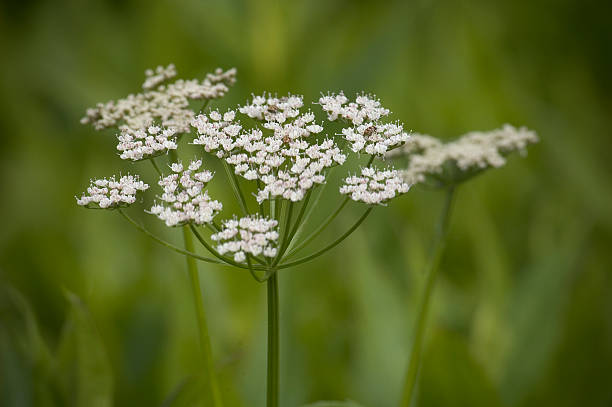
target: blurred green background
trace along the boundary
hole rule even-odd
[[[97,133],[78,122],[88,106],[138,91],[146,68],[174,62],[182,78],[200,77],[217,66],[238,68],[238,84],[216,106],[224,107],[244,102],[253,91],[294,92],[314,101],[322,91],[373,91],[408,129],[449,139],[471,130],[489,130],[507,122],[536,129],[542,140],[523,158],[513,156],[507,166],[480,176],[459,189],[447,250],[436,289],[417,406],[610,406],[612,402],[612,164],[610,158],[612,130],[610,2],[557,0],[502,2],[479,0],[447,1],[346,1],[318,0],[287,2],[264,0],[204,1],[25,1],[0,3],[0,212],[5,216],[0,228],[0,406],[160,406],[173,391],[187,388],[173,405],[195,405],[198,391],[192,378],[198,367],[198,344],[192,300],[183,258],[147,239],[114,213],[82,210],[74,200],[91,178],[134,168],[118,159],[112,134]],[[322,259],[281,273],[281,399],[283,406],[296,406],[322,399],[353,399],[367,406],[394,406],[398,401],[426,259],[442,197],[440,192],[414,188],[406,196],[376,211],[351,238]],[[213,349],[227,406],[262,406],[265,398],[265,288],[243,272],[200,264],[203,291],[209,315]],[[131,213],[169,240],[180,242],[180,231],[164,229],[158,221],[133,209]],[[326,236],[328,240],[345,229],[362,210],[354,203]],[[213,195],[227,202],[232,193],[213,181]],[[142,176],[152,181],[154,175],[146,166]],[[340,198],[330,193],[327,209]]]

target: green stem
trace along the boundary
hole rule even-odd
[[[198,240],[212,255],[216,257],[223,262],[229,265],[243,269],[247,269],[248,267],[222,255],[209,244],[206,241],[197,230],[193,224],[190,224],[189,226],[191,230]],[[256,268],[259,269],[261,268]]]
[[[196,262],[192,257],[186,256],[188,270],[194,297],[195,307],[199,331],[200,345],[204,362],[204,369],[213,399],[213,406],[220,407],[223,405],[215,371],[212,355],[212,351],[203,302],[197,266]],[[194,246],[192,237],[189,227],[186,225],[182,227],[185,247],[189,251],[194,252]]]
[[[316,258],[335,247],[353,233],[358,227],[367,217],[374,207],[369,207],[364,213],[352,227],[335,241],[326,247],[310,255],[294,261],[288,263],[282,264],[277,267],[280,269],[287,268],[307,262]]]
[[[436,239],[434,245],[433,250],[426,277],[423,295],[420,302],[414,332],[414,338],[411,350],[409,363],[405,378],[401,402],[399,407],[409,407],[414,394],[415,385],[420,366],[421,354],[426,325],[427,317],[433,290],[441,259],[446,243],[448,232],[448,228],[455,188],[451,186],[447,191],[446,197],[438,227]]]
[[[302,222],[296,232],[293,239],[287,249],[291,252],[295,244],[301,236],[304,230],[305,225],[307,225],[314,211],[317,207],[323,193],[326,188],[325,187],[329,184],[325,184],[325,185],[318,187],[318,191],[312,205],[311,204],[306,213]]]
[[[232,171],[230,167],[226,162],[222,160],[222,163],[225,170],[235,196],[237,200],[244,215],[248,215],[248,211],[245,198],[242,193],[236,174]]]
[[[278,272],[273,272],[267,281],[268,321],[268,338],[267,361],[267,407],[278,407],[279,403],[279,313],[278,290]]]
[[[295,254],[300,250],[306,246],[316,238],[339,214],[350,200],[350,197],[346,197],[335,211],[323,221],[323,223],[316,229],[306,238],[302,242],[292,249],[289,252],[285,258],[289,258]],[[374,155],[371,155],[366,165],[366,168],[370,167],[375,157]],[[317,201],[321,197],[317,197]]]
[[[155,241],[172,250],[179,253],[205,262],[212,263],[221,264],[222,262],[218,260],[205,257],[199,255],[193,252],[184,250],[165,241],[161,239],[149,231],[134,220],[125,213],[122,209],[118,209],[119,213],[130,223],[140,231],[151,238]]]
[[[291,243],[298,229],[301,224],[304,214],[308,206],[309,201],[311,196],[312,190],[310,190],[306,195],[304,202],[303,202],[297,217],[294,224],[286,238],[282,246],[279,251],[276,261],[271,265],[274,266],[282,259],[284,254]],[[288,232],[290,225],[290,218],[286,225],[286,229]]]
[[[279,250],[276,256],[272,262],[272,267],[276,266],[280,261],[288,240],[290,233],[291,223],[291,219],[294,203],[289,201],[287,205],[284,205],[284,221],[282,226],[283,228],[283,233],[280,242]]]
[[[210,102],[210,99],[207,99],[203,104],[200,109],[199,111],[201,114]]]
[[[260,203],[258,203],[258,207],[260,215],[260,216],[265,217],[265,210],[264,206],[263,201]],[[262,183],[259,179],[255,182],[257,182],[257,189],[260,190],[262,189]]]
[[[162,177],[163,176],[161,171],[154,159],[155,158],[151,158],[150,161],[152,164],[154,168],[160,177]]]
[[[323,221],[318,227],[299,244],[289,251],[286,257],[288,258],[290,257],[306,246],[316,238],[339,214],[350,200],[348,196],[341,203],[336,210]]]
[[[258,276],[255,271],[253,267],[250,254],[246,254],[248,268],[250,273],[255,280],[260,283],[266,281],[264,275],[264,278]]]

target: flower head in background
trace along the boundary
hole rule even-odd
[[[162,178],[158,183],[163,189],[163,193],[159,198],[162,202],[151,207],[150,212],[165,222],[167,226],[174,226],[192,223],[199,225],[210,223],[223,207],[221,203],[210,198],[205,188],[214,176],[209,170],[198,171],[202,164],[201,160],[190,162],[188,167],[184,168],[181,163],[175,163],[171,165],[172,174]]]
[[[349,195],[352,200],[365,203],[370,205],[377,204],[383,204],[396,197],[409,191],[410,185],[402,179],[401,174],[396,170],[391,169],[381,170],[373,168],[361,168],[361,176],[350,176],[345,179],[343,184],[340,188],[340,194]]]
[[[175,129],[179,133],[189,132],[189,125],[194,116],[194,112],[190,106],[190,101],[216,99],[222,97],[235,82],[236,69],[225,71],[218,69],[213,73],[207,74],[204,80],[179,80],[166,84],[167,81],[176,75],[176,70],[172,64],[165,68],[159,66],[155,71],[147,70],[142,93],[128,95],[126,98],[99,104],[87,110],[86,115],[80,122],[84,124],[92,124],[96,130],[112,127],[120,127],[132,130],[140,130],[148,127],[156,123],[160,123],[162,127]]]
[[[262,255],[269,258],[275,257],[277,253],[276,245],[279,235],[276,229],[278,222],[273,219],[268,219],[257,215],[243,217],[239,219],[224,220],[221,231],[210,236],[212,240],[218,242],[217,248],[218,252],[222,255],[229,253],[233,254],[234,261],[239,262],[245,262],[247,254],[255,256]]]
[[[439,185],[449,185],[461,182],[489,168],[497,168],[506,164],[505,156],[515,151],[525,154],[527,145],[538,142],[538,137],[534,132],[522,127],[518,129],[506,123],[502,128],[487,132],[471,132],[454,141],[443,143],[429,136],[417,136],[413,137],[414,142],[410,142],[397,151],[389,153],[387,157],[396,158],[405,155],[409,161],[407,166],[402,172],[404,179],[410,183],[422,183],[430,181]]]
[[[81,198],[77,198],[77,204],[88,208],[111,209],[128,206],[135,202],[137,192],[147,190],[149,186],[140,180],[138,176],[127,175],[121,177],[118,182],[114,176],[108,179],[95,179],[90,181],[90,186],[87,190],[87,193],[82,195]]]

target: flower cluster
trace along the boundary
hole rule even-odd
[[[110,127],[119,126],[135,130],[145,128],[159,121],[164,128],[174,128],[178,133],[188,132],[190,123],[195,115],[188,103],[193,100],[206,100],[219,98],[223,96],[235,82],[236,69],[231,69],[225,72],[218,68],[213,74],[208,74],[203,81],[194,80],[178,80],[167,85],[163,83],[177,74],[174,68],[171,64],[168,68],[158,67],[155,72],[147,71],[147,78],[143,86],[145,92],[129,95],[125,98],[100,104],[87,110],[86,115],[80,122],[84,124],[91,124],[98,130]]]
[[[390,111],[382,106],[379,100],[372,96],[363,94],[356,97],[355,101],[349,103],[349,100],[342,92],[338,94],[331,94],[323,96],[319,99],[319,103],[324,111],[328,114],[328,119],[333,122],[339,118],[352,122],[353,125],[358,126],[366,122],[372,122],[377,121],[383,117],[389,115]]]
[[[257,200],[260,204],[265,200],[280,197],[296,202],[303,199],[307,191],[316,184],[325,183],[325,170],[335,165],[342,165],[347,159],[333,139],[316,140],[315,136],[323,131],[323,127],[314,122],[315,116],[312,112],[301,113],[300,108],[304,105],[300,96],[290,96],[283,98],[268,98],[264,96],[254,97],[252,103],[241,108],[239,112],[264,122],[260,126],[246,130],[235,120],[236,111],[229,111],[224,114],[214,111],[207,115],[199,115],[192,122],[199,136],[192,143],[203,146],[205,150],[223,159],[234,168],[235,173],[249,180],[258,180],[262,184],[257,193]]]
[[[140,180],[138,176],[127,175],[121,177],[118,182],[114,176],[109,179],[101,179],[91,180],[90,186],[87,190],[87,194],[83,194],[81,198],[77,198],[77,204],[91,208],[112,209],[127,206],[135,202],[137,192],[147,190],[149,186]]]
[[[204,189],[213,177],[212,172],[205,170],[198,172],[202,164],[201,160],[191,161],[186,170],[181,163],[173,163],[170,167],[173,173],[160,179],[158,183],[163,189],[163,194],[158,198],[163,202],[153,206],[150,211],[169,226],[183,225],[189,223],[201,224],[210,223],[218,212],[222,210],[222,204],[216,200],[212,200]]]
[[[368,154],[381,156],[390,150],[405,143],[410,138],[409,134],[403,131],[403,126],[399,123],[379,123],[380,119],[388,115],[390,111],[381,106],[380,101],[371,96],[363,95],[357,96],[355,102],[348,103],[348,99],[343,93],[324,96],[319,99],[319,103],[324,111],[328,113],[328,120],[334,121],[340,118],[351,123],[352,127],[342,128],[342,134],[346,140],[350,142],[352,151],[357,152],[364,152]]]
[[[538,137],[534,132],[522,127],[517,129],[510,125],[506,124],[502,128],[488,132],[471,132],[454,141],[448,143],[434,142],[430,136],[419,136],[420,144],[418,148],[408,147],[399,153],[407,154],[410,160],[408,166],[403,172],[403,176],[406,181],[412,183],[424,182],[428,176],[432,176],[445,183],[461,181],[487,168],[497,168],[503,166],[506,162],[505,155],[515,151],[525,153],[527,145],[538,141]],[[399,154],[391,154],[395,157]]]
[[[341,194],[349,195],[352,200],[369,204],[382,204],[397,196],[408,192],[410,185],[403,180],[400,173],[396,170],[389,169],[383,170],[368,167],[361,170],[361,176],[351,176],[346,178],[340,189]]]
[[[222,230],[217,233],[212,235],[211,239],[218,242],[217,250],[222,256],[226,253],[233,253],[234,260],[237,262],[245,262],[247,253],[254,256],[262,254],[266,257],[272,258],[276,256],[277,252],[276,243],[279,237],[276,228],[278,224],[276,220],[255,216],[246,216],[238,220],[234,219],[223,221]]]
[[[284,123],[287,119],[295,118],[300,114],[300,110],[303,106],[303,97],[295,95],[290,95],[279,98],[264,94],[260,96],[253,95],[252,102],[239,108],[240,113],[244,114],[254,119],[270,122]]]
[[[177,149],[176,139],[175,135],[176,131],[172,128],[166,129],[162,129],[158,126],[149,126],[148,128],[135,130],[123,129],[118,137],[119,142],[116,149],[121,152],[120,159],[135,161],[152,158],[170,150]]]

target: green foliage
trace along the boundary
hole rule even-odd
[[[181,77],[199,77],[217,66],[238,68],[238,82],[218,108],[245,102],[252,92],[302,93],[310,101],[326,90],[375,92],[406,128],[447,139],[472,130],[489,130],[507,122],[535,129],[542,140],[526,157],[511,157],[506,167],[477,176],[458,190],[447,248],[434,294],[417,405],[608,406],[612,401],[612,309],[610,301],[612,258],[612,162],[609,158],[612,102],[609,2],[548,1],[512,2],[305,1],[277,2],[267,0],[199,1],[52,1],[3,2],[0,11],[0,173],[2,224],[0,228],[0,406],[188,406],[201,399],[202,384],[189,378],[199,376],[198,332],[183,258],[140,235],[116,213],[78,209],[73,198],[87,186],[89,176],[109,176],[117,169],[133,172],[135,164],[118,160],[113,133],[98,133],[78,123],[87,106],[138,91],[145,69],[174,61]],[[279,273],[281,316],[281,405],[296,406],[315,400],[354,399],[372,407],[396,405],[412,337],[411,331],[436,218],[443,198],[438,192],[415,188],[385,211],[373,212],[356,234],[315,262]],[[265,289],[245,273],[200,263],[203,294],[222,395],[227,407],[265,405]],[[352,203],[312,247],[324,247],[352,224],[364,208]],[[136,206],[128,213],[166,240],[180,244],[180,231],[169,230]],[[340,203],[333,181],[312,221],[323,220]],[[232,189],[220,181],[209,194],[229,203]],[[153,169],[143,166],[142,179],[153,185]]]
[[[12,346],[16,353],[10,358],[3,352],[5,363],[14,364],[9,372],[16,376],[7,375],[8,381],[3,393],[5,405],[68,406],[80,407],[91,406],[105,407],[113,405],[113,393],[112,372],[103,345],[87,309],[75,294],[67,292],[66,297],[70,304],[69,315],[64,325],[62,335],[56,351],[50,351],[40,332],[39,326],[26,299],[12,287],[8,286],[2,290],[4,301],[2,313],[13,313],[2,338],[2,348]]]

